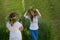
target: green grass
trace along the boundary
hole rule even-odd
[[[25,0],[25,6],[25,10],[23,9],[22,5],[23,7],[22,2],[22,0],[0,0],[0,40],[8,40],[9,38],[9,32],[6,27],[6,18],[12,11],[13,13],[13,11],[18,13],[19,15],[20,13],[19,18],[21,18],[22,16],[22,19],[24,27],[24,31],[22,32],[23,34],[23,40],[25,40],[27,37],[27,40],[32,40],[30,36],[29,29],[28,25],[29,27],[29,20],[25,19],[23,16],[24,12],[26,10],[29,9],[30,6],[32,6],[39,9],[40,12],[42,16],[42,19],[39,19],[39,28],[40,26],[39,33],[39,40],[59,40],[60,38],[60,0]]]

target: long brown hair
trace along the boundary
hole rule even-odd
[[[13,12],[9,15],[8,19],[9,17],[9,22],[11,25],[11,26],[16,22],[17,18],[14,17],[16,17],[16,13],[14,12]]]
[[[30,15],[31,21],[33,21],[33,18],[38,15],[36,9],[34,8],[32,8],[28,10],[28,12]],[[34,17],[31,13],[32,10],[34,13]]]

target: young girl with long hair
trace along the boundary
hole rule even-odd
[[[6,25],[9,31],[10,31],[9,40],[22,40],[22,36],[21,32],[23,29],[23,25],[18,21],[17,20],[17,16],[15,15],[18,15],[14,12],[13,12],[9,15],[8,20]]]
[[[29,30],[30,28],[30,34],[33,40],[38,40],[38,27],[39,29],[38,24],[38,20],[40,16],[41,18],[41,15],[38,9],[32,8],[29,9],[29,10],[25,12],[24,17],[29,19],[30,21],[30,25]],[[29,13],[29,15],[26,14]]]

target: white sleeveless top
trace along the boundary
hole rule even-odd
[[[33,23],[31,20],[29,16],[26,16],[24,17],[30,19],[30,27],[28,27],[32,30],[38,30],[38,20],[39,16],[37,16],[33,18]]]
[[[14,37],[14,40],[17,39],[22,40],[21,30],[20,32],[19,28],[22,27],[22,24],[17,21],[11,26],[11,25],[8,21],[7,24],[7,28],[9,29],[10,33],[10,40],[12,40]]]

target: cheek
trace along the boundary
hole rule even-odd
[[[36,15],[34,13],[34,11],[32,15]]]
[[[31,12],[32,15],[34,15],[34,12]]]
[[[32,15],[34,15],[33,12]]]

